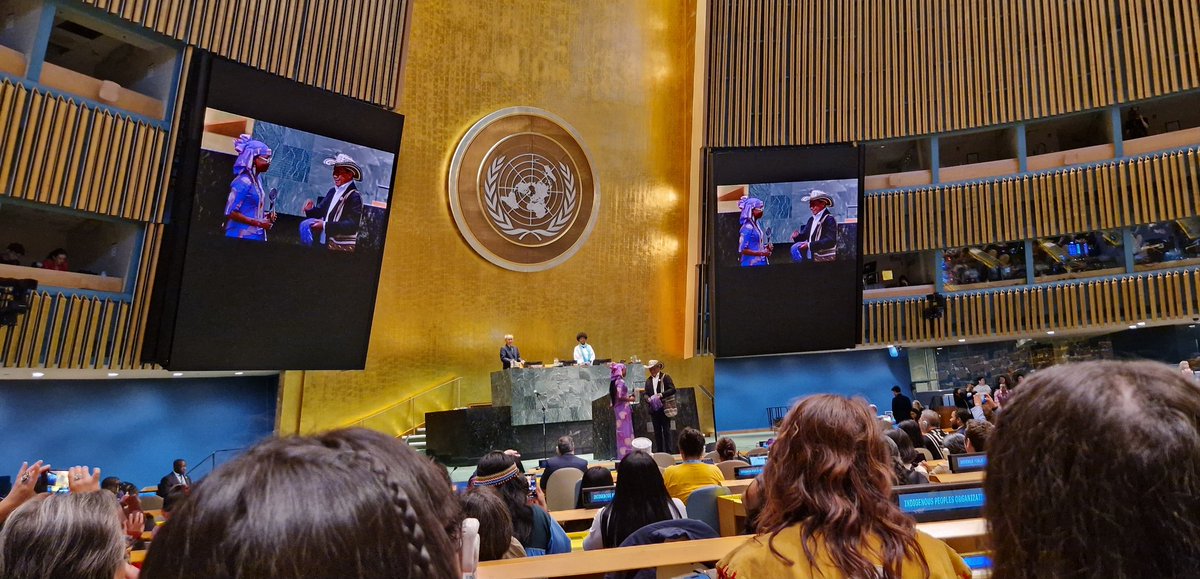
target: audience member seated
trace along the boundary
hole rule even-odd
[[[479,532],[480,546],[479,561],[487,561],[525,557],[525,551],[513,535],[512,521],[504,501],[494,489],[487,487],[474,487],[459,497],[464,516],[479,520]]]
[[[144,564],[142,578],[202,579],[221,577],[263,577],[282,578],[337,577],[376,578],[407,577],[455,577],[459,575],[458,532],[463,520],[445,471],[395,439],[378,432],[351,428],[312,437],[291,437],[260,442],[235,459],[215,469],[192,493],[158,534]]]
[[[964,434],[958,432],[947,435],[944,439],[944,447],[949,455],[967,454],[966,445],[966,439]]]
[[[57,248],[48,254],[46,259],[40,263],[40,267],[50,270],[65,271],[69,271],[69,265],[67,259],[67,252],[61,248]]]
[[[1200,427],[1200,386],[1171,367],[1151,362],[1118,362],[1107,361],[1064,365],[1041,370],[1020,383],[1021,395],[1011,398],[1000,415],[994,439],[988,444],[988,475],[984,483],[994,565],[993,577],[1009,579],[1058,578],[1096,579],[1127,578],[1179,579],[1196,576],[1200,563]]]
[[[928,478],[925,473],[921,472],[919,468],[913,466],[902,459],[902,453],[893,435],[885,435],[884,438],[889,448],[892,458],[894,474],[893,485],[924,484],[929,482]]]
[[[960,408],[955,410],[955,411],[951,418],[951,427],[956,433],[965,435],[965,427],[968,421],[973,420],[972,415],[970,410]]]
[[[743,491],[742,500],[746,515],[744,532],[747,534],[753,534],[757,533],[757,526],[763,505],[763,487],[764,483],[762,475],[758,475]]]
[[[931,445],[926,444],[923,430],[916,420],[906,420],[898,424],[897,428],[905,433],[909,437],[914,449],[923,448],[929,451],[932,459],[941,459],[941,451],[939,446],[935,444]],[[932,445],[932,449],[928,448]]]
[[[514,458],[502,452],[492,451],[482,457],[477,466],[476,473],[471,482],[471,486],[486,486],[494,488],[504,501],[512,520],[513,534],[524,548],[527,556],[535,556],[570,552],[571,548],[570,540],[559,524],[539,505],[530,503],[536,499],[531,495],[528,479],[519,471]]]
[[[163,504],[163,511],[171,511],[176,500],[181,496],[187,496],[193,483],[187,473],[187,462],[183,459],[177,459],[173,461],[172,472],[164,476],[160,481],[156,490],[156,494],[164,499]]]
[[[940,425],[941,421],[939,414],[932,410],[926,410],[921,413],[919,425],[923,438],[924,448],[930,451],[935,460],[944,458],[942,451],[944,436]]]
[[[589,550],[619,546],[627,537],[648,524],[666,520],[686,518],[687,514],[684,503],[668,495],[661,471],[653,457],[643,452],[636,451],[629,454],[618,463],[616,492],[611,504],[602,508],[595,516],[590,531],[583,544],[584,550]]]
[[[718,457],[717,462],[722,462],[730,460],[746,460],[746,458],[737,451],[736,443],[730,437],[722,437],[717,441],[715,449]]]
[[[547,460],[547,464],[541,477],[541,488],[546,490],[551,475],[558,470],[564,468],[574,468],[582,472],[587,470],[588,466],[587,461],[574,455],[575,446],[572,437],[568,436],[561,436],[556,443],[556,451],[557,455]]]
[[[55,578],[92,579],[137,578],[138,570],[127,564],[125,558],[126,541],[124,523],[119,509],[115,508],[116,498],[107,491],[92,491],[49,495],[27,502],[13,512],[0,531],[0,576],[9,579],[48,579]]]
[[[688,427],[682,430],[678,437],[678,446],[684,463],[668,467],[663,474],[667,490],[671,497],[678,499],[686,504],[688,498],[694,490],[706,486],[723,485],[725,479],[718,467],[700,462],[704,452],[705,443],[703,434],[694,428]],[[621,477],[618,472],[618,482]]]
[[[910,468],[915,467],[921,463],[924,459],[913,447],[911,437],[898,428],[884,430],[884,435],[890,439],[897,447],[900,459],[903,465]]]
[[[966,440],[965,448],[968,453],[986,452],[990,440],[995,428],[990,422],[978,420],[972,420],[967,423],[965,436]]]
[[[614,480],[611,471],[607,468],[600,466],[593,466],[586,470],[581,481],[580,490],[580,495],[577,501],[577,506],[582,504],[583,491],[592,488],[613,486]]]
[[[800,401],[785,418],[781,433],[772,450],[770,468],[765,471],[765,505],[759,519],[759,533],[718,562],[718,576],[725,579],[742,578],[882,577],[907,578],[925,577],[968,579],[972,572],[948,545],[916,529],[913,520],[902,513],[892,498],[892,457],[876,420],[863,402],[832,395],[815,395]]]
[[[121,481],[118,477],[109,476],[103,479],[100,484],[101,489],[108,491],[116,497],[120,497]]]
[[[25,248],[21,243],[9,243],[4,252],[0,253],[0,264],[21,266],[21,261],[25,255]]]

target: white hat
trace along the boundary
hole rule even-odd
[[[631,446],[636,450],[650,452],[652,445],[652,441],[645,437],[639,437],[631,440]]]
[[[348,155],[339,152],[334,157],[325,159],[323,164],[335,168],[342,167],[351,171],[353,175],[353,179],[357,181],[362,180],[362,173],[361,168],[355,160]]]
[[[657,366],[663,366],[662,362],[652,359],[651,358],[646,365],[647,369],[656,367]]]
[[[803,198],[802,201],[810,203],[817,200],[825,200],[830,208],[834,207],[835,203],[834,199],[830,194],[820,190],[815,189],[810,192],[810,195]]]

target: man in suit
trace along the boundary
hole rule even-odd
[[[656,360],[650,360],[647,367],[649,375],[646,381],[644,389],[644,395],[650,405],[650,413],[654,430],[654,451],[671,453],[670,418],[665,414],[666,406],[663,399],[675,396],[676,389],[670,376],[663,372],[664,364]]]
[[[575,449],[572,437],[568,436],[561,436],[556,443],[556,451],[557,455],[547,460],[547,464],[543,472],[541,479],[542,488],[545,489],[551,475],[558,470],[565,468],[573,468],[585,473],[588,467],[588,462],[584,459],[578,457],[573,454]]]
[[[897,424],[903,421],[912,419],[912,403],[911,399],[904,395],[901,388],[896,384],[892,389],[893,394],[892,409],[894,419]]]
[[[183,459],[176,459],[173,463],[173,471],[161,479],[157,488],[156,494],[164,499],[163,510],[169,512],[172,508],[172,503],[178,498],[181,493],[186,494],[190,489],[192,482],[187,475],[187,462]]]
[[[337,251],[354,252],[356,246],[357,238],[363,212],[363,204],[361,195],[353,182],[362,180],[362,170],[354,159],[343,153],[338,153],[332,158],[325,159],[324,164],[333,168],[332,176],[334,185],[319,201],[319,205],[310,199],[303,208],[305,214],[308,218],[301,223],[301,240],[307,245],[311,245],[317,238],[331,250]]]
[[[831,262],[837,259],[837,242],[838,228],[836,219],[828,210],[834,207],[834,198],[828,193],[815,189],[805,199],[809,204],[812,215],[802,230],[793,232],[792,239],[795,243],[790,250],[794,261],[799,262],[809,259],[814,262]]]
[[[514,337],[511,335],[504,335],[505,344],[500,351],[500,357],[503,369],[509,369],[515,365],[523,364],[524,360],[520,356],[519,350],[514,344]]]

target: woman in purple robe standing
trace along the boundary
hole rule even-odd
[[[632,451],[633,430],[631,402],[635,400],[634,396],[630,394],[624,380],[626,369],[624,364],[614,363],[611,367],[610,390],[610,401],[612,405],[615,417],[617,460],[621,460]]]

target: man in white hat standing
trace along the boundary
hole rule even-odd
[[[666,414],[666,406],[663,399],[675,396],[676,389],[670,376],[663,372],[664,364],[656,360],[650,360],[647,366],[649,375],[644,388],[644,395],[648,401],[654,432],[654,449],[658,452],[671,453],[670,418]]]
[[[324,164],[331,167],[334,185],[318,204],[311,200],[304,205],[303,210],[308,218],[301,223],[301,238],[304,243],[310,245],[317,239],[331,250],[351,252],[355,250],[363,209],[361,194],[357,190],[354,182],[362,179],[361,168],[354,159],[343,153],[337,153],[334,157],[325,159]]]
[[[790,250],[794,262],[799,262],[809,259],[815,262],[834,262],[837,257],[837,240],[838,230],[836,218],[828,211],[834,207],[834,198],[826,192],[814,189],[804,200],[808,201],[812,215],[802,230],[793,232],[792,239],[795,243]]]

